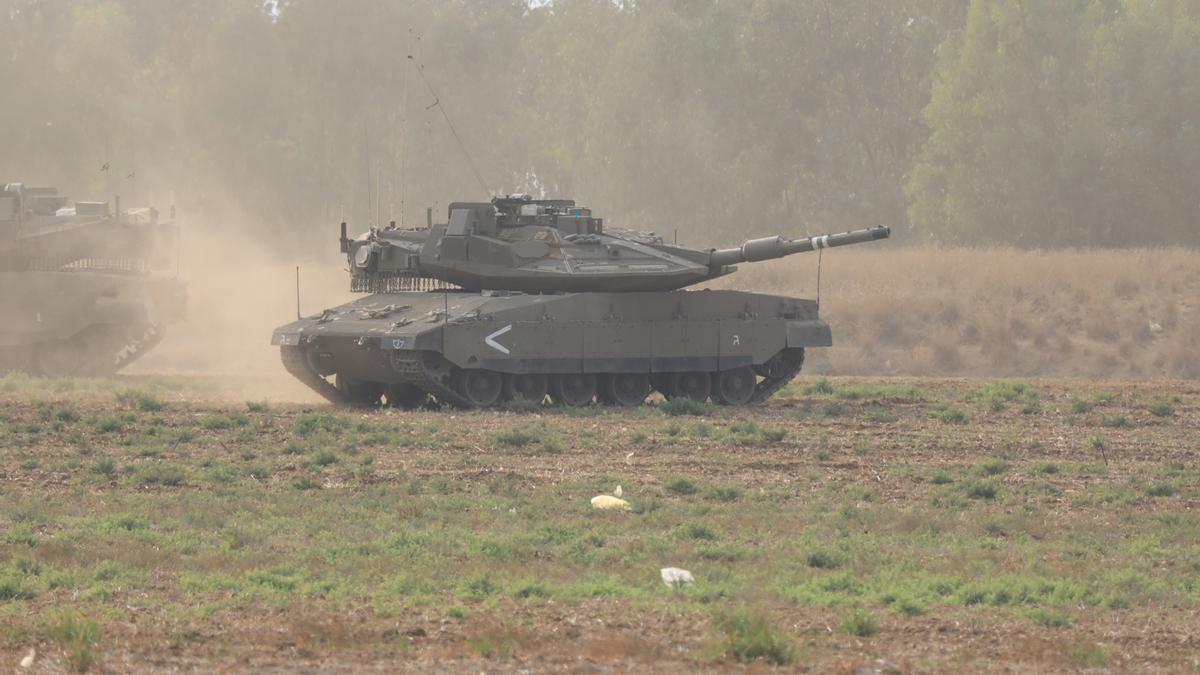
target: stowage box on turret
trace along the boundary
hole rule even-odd
[[[162,339],[167,324],[183,316],[184,288],[173,276],[171,261],[176,252],[177,228],[168,220],[161,220],[155,208],[120,209],[119,204],[83,201],[72,203],[54,188],[31,188],[18,183],[0,184],[0,317],[0,375],[12,369],[45,376],[110,375],[133,361]]]
[[[340,244],[350,263],[352,289],[369,296],[278,328],[273,336],[287,371],[330,401],[412,407],[432,400],[461,407],[488,407],[513,398],[578,406],[594,402],[630,406],[640,404],[651,392],[733,405],[762,402],[794,377],[803,365],[805,348],[832,345],[831,333],[813,300],[726,290],[680,290],[734,272],[734,265],[889,237],[887,226],[796,240],[776,236],[751,240],[736,248],[700,250],[673,245],[654,234],[605,228],[602,220],[570,200],[539,200],[514,195],[484,203],[451,203],[447,222],[418,229],[376,228],[351,240],[343,223]]]

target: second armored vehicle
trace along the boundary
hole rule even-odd
[[[605,228],[603,220],[568,200],[539,200],[514,195],[485,203],[451,203],[447,223],[410,230],[384,227],[350,240],[342,224],[341,247],[350,264],[352,290],[369,293],[366,297],[276,329],[273,336],[287,371],[330,401],[412,407],[430,400],[462,407],[488,407],[513,398],[581,406],[598,401],[615,405],[638,405],[654,390],[666,396],[738,405],[762,402],[794,377],[802,368],[806,348],[832,345],[831,333],[813,300],[738,291],[679,289],[734,272],[735,264],[887,238],[891,231],[885,227],[793,240],[777,236],[751,240],[736,248],[699,250],[673,245],[654,234]]]
[[[17,370],[44,376],[107,375],[123,368],[162,339],[166,324],[182,317],[184,296],[182,285],[169,273],[178,235],[174,223],[161,221],[153,208],[113,209],[105,202],[71,202],[53,188],[33,188],[11,182],[0,189],[0,315],[0,373]]]

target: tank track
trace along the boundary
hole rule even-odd
[[[335,386],[327,381],[310,366],[303,347],[297,346],[283,346],[280,350],[282,365],[290,374],[313,391],[330,402],[336,404],[344,404],[349,403],[349,399]]]
[[[764,377],[756,386],[755,392],[749,403],[754,404],[760,403],[768,399],[797,376],[802,369],[805,359],[805,351],[799,348],[796,362],[783,371],[772,376]]]
[[[408,352],[392,351],[389,359],[393,370],[403,378],[403,382],[414,386],[432,396],[439,402],[462,408],[475,408],[474,404],[453,389],[449,384],[450,372],[448,368],[441,370],[433,367],[443,364],[432,360],[438,358],[429,352]]]
[[[431,396],[438,402],[460,408],[473,408],[477,406],[456,391],[451,384],[451,369],[449,364],[432,352],[415,352],[392,351],[388,359],[394,372],[401,377],[402,383],[411,385]],[[335,404],[348,404],[352,402],[343,392],[319,374],[310,366],[303,347],[285,346],[281,348],[281,359],[285,368],[291,375],[328,401]],[[796,359],[781,371],[763,378],[757,383],[755,391],[748,404],[757,404],[767,400],[799,374],[804,364],[804,350],[799,350]]]
[[[0,354],[0,372],[12,370],[43,377],[107,377],[115,374],[142,356],[162,341],[166,333],[160,324],[151,323],[137,326],[100,326],[87,330],[72,338],[45,341],[25,347],[23,351],[12,350],[7,354]]]
[[[157,324],[149,324],[146,331],[139,337],[125,344],[115,355],[113,372],[118,371],[144,354],[162,341],[165,335],[164,330]]]

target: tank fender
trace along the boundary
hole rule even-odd
[[[787,321],[787,344],[788,348],[801,347],[828,347],[833,345],[832,333],[828,324],[822,320]]]

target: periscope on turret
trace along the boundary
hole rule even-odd
[[[694,249],[668,243],[656,234],[606,227],[603,220],[571,200],[537,200],[521,195],[450,204],[445,223],[435,224],[430,210],[425,228],[374,227],[353,239],[341,225],[340,248],[349,261],[352,290],[369,294],[364,298],[279,328],[272,336],[290,373],[331,401],[411,407],[433,401],[464,407],[489,407],[513,398],[577,405],[593,404],[638,405],[651,393],[736,405],[762,402],[794,377],[802,367],[806,348],[832,345],[832,334],[812,300],[737,291],[684,289],[737,271],[736,265],[888,238],[891,230],[883,226],[837,234],[795,239],[778,236],[754,239],[729,249]]]

